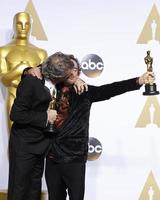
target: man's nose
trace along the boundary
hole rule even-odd
[[[70,77],[74,76],[74,72],[71,72],[70,76],[72,76]]]

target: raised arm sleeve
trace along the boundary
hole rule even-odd
[[[89,94],[91,102],[103,101],[104,100],[110,99],[112,97],[123,94],[123,93],[139,89],[141,86],[136,82],[137,78],[132,78],[134,79],[125,80],[104,85],[100,86],[89,86]]]

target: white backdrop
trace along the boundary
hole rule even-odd
[[[31,38],[32,42],[39,47],[47,50],[49,55],[57,51],[74,54],[80,61],[88,54],[96,54],[100,56],[104,63],[104,69],[101,75],[95,78],[90,78],[81,73],[81,78],[90,84],[98,85],[139,76],[147,70],[144,61],[147,49],[151,50],[151,55],[154,59],[154,63],[153,67],[156,74],[156,79],[157,87],[160,91],[160,43],[152,38],[151,36],[146,44],[137,44],[138,39],[143,29],[154,3],[160,14],[160,2],[149,0],[124,0],[120,1],[112,0],[87,0],[67,0],[69,1],[61,0],[34,0],[33,3],[49,41],[42,41]],[[91,111],[90,124],[90,136],[98,139],[101,143],[103,148],[101,156],[96,161],[88,161],[87,166],[85,200],[107,200],[105,199],[114,200],[120,199],[127,200],[136,200],[140,199],[153,200],[158,200],[160,196],[160,192],[150,179],[150,172],[153,172],[154,179],[158,187],[160,186],[160,133],[157,124],[150,123],[145,127],[140,128],[135,126],[149,97],[142,95],[144,87],[139,90],[124,94],[107,101],[94,104]],[[5,104],[7,93],[4,87],[0,84],[0,186],[0,190],[7,190],[7,184],[8,164],[7,157],[7,153],[8,137]],[[13,17],[17,12],[25,10],[28,0],[6,0],[1,2],[0,11],[0,47],[8,42],[12,32],[12,27]],[[148,191],[151,186],[153,190],[153,195]],[[156,112],[160,113],[159,107],[156,107]],[[160,32],[160,27],[157,26],[157,32]],[[156,97],[160,103],[160,95]],[[45,183],[42,188],[46,190]],[[146,191],[142,190],[146,187]]]

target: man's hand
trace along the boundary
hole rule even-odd
[[[29,74],[33,76],[39,78],[37,79],[42,79],[42,75],[39,67],[34,67],[36,68],[32,68],[27,71],[27,74]]]
[[[57,115],[57,111],[52,109],[48,109],[47,112],[48,118],[48,122],[52,124],[53,124],[56,119]]]
[[[88,86],[82,79],[78,78],[76,82],[74,84],[74,88],[77,94],[79,94],[79,95],[86,91],[88,91]]]
[[[145,73],[141,76],[139,77],[138,81],[139,85],[148,84],[153,84],[155,79],[155,76],[153,72],[147,72]]]

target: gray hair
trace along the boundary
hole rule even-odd
[[[66,77],[68,77],[70,70],[74,68],[74,65],[71,59],[70,55],[64,54],[60,52],[58,52],[48,57],[46,61],[42,63],[41,67],[43,76],[48,79],[56,81],[58,80],[59,82],[62,78],[63,81]]]

